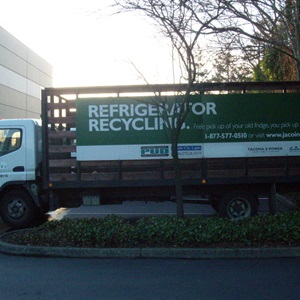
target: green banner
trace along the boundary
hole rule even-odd
[[[289,141],[300,140],[300,130],[299,126],[300,118],[300,94],[254,94],[238,95],[234,95],[208,95],[203,98],[204,101],[213,101],[216,105],[218,114],[215,116],[204,116],[203,124],[200,130],[204,135],[203,143],[218,142],[240,142],[247,141],[251,142],[270,141],[280,141],[284,140]]]
[[[298,143],[300,139],[300,94],[293,93],[285,94],[269,93],[263,94],[258,94],[195,95],[191,95],[189,101],[189,113],[181,130],[179,143],[186,147],[198,145],[202,149],[207,144],[227,143],[231,146],[236,143],[255,143],[250,146],[258,147],[257,143],[274,142],[290,142],[297,141],[297,143],[286,145],[292,147],[298,151]],[[77,123],[77,146],[116,146],[143,145],[144,153],[149,145],[162,145],[162,147],[152,151],[167,152],[164,146],[170,143],[165,123],[159,112],[165,111],[170,119],[179,112],[180,98],[173,96],[168,96],[161,99],[165,109],[159,108],[153,104],[154,97],[99,98],[77,99]],[[201,151],[201,156],[205,152]]]

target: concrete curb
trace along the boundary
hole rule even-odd
[[[4,254],[23,256],[52,257],[77,258],[162,258],[185,259],[225,259],[242,258],[246,259],[261,258],[275,258],[300,257],[300,247],[289,247],[267,248],[86,248],[64,247],[27,246],[11,244],[2,241],[2,238],[9,233],[7,233],[0,236],[0,252]]]

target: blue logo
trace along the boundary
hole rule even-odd
[[[201,151],[202,147],[203,146],[197,145],[199,146],[190,145],[192,146],[178,146],[178,151]]]

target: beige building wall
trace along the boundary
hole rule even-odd
[[[52,87],[53,81],[52,77],[53,69],[51,65],[5,30],[4,28],[0,27],[0,119],[17,118],[40,118],[41,108],[41,89],[44,87]]]

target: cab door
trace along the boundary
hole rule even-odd
[[[0,188],[7,182],[22,181],[26,181],[26,158],[25,135],[25,129],[23,126],[19,126],[15,127],[8,126],[4,128],[0,128]]]

